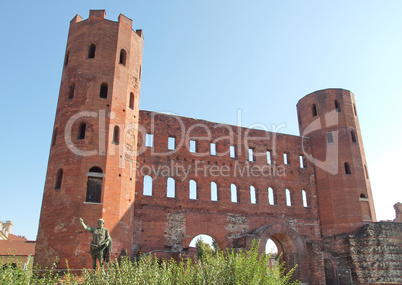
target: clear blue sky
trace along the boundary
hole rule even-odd
[[[90,9],[106,9],[107,18],[116,22],[120,13],[132,19],[134,29],[143,29],[145,39],[144,46],[140,108],[148,110],[167,111],[186,116],[218,122],[236,124],[237,109],[242,109],[243,127],[254,123],[275,124],[286,123],[288,127],[281,132],[298,135],[297,119],[295,105],[300,98],[309,93],[323,88],[344,88],[352,91],[355,95],[378,219],[394,219],[393,204],[402,200],[399,166],[402,162],[402,133],[398,128],[402,120],[402,16],[402,1],[235,1],[231,0],[197,1],[92,1],[24,1],[1,1],[0,36],[0,94],[2,100],[0,154],[0,220],[12,220],[14,226],[13,233],[26,236],[31,239],[36,239],[41,203],[69,23],[76,13],[87,19]]]

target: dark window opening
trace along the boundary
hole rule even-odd
[[[92,43],[93,44],[90,44],[88,52],[88,58],[94,58],[95,56],[96,45]]]
[[[59,169],[57,172],[56,183],[54,189],[59,189],[61,188],[63,173],[63,169]]]
[[[364,165],[365,175],[368,180],[369,178],[369,177],[366,165]]]
[[[357,112],[356,109],[355,104],[353,104],[353,108],[355,116],[357,116]]]
[[[87,189],[86,202],[99,203],[101,202],[102,181],[102,178],[100,177],[90,177],[89,175],[87,183]]]
[[[351,134],[352,142],[356,143],[357,141],[355,130],[354,132],[352,129]]]
[[[121,49],[120,54],[120,58],[119,63],[123,65],[124,67],[126,64],[126,58],[127,52],[123,49]]]
[[[85,139],[86,125],[86,123],[82,122],[84,123],[81,123],[79,127],[79,131],[78,134],[77,139]]]
[[[333,141],[333,134],[331,132],[327,132],[327,142],[329,143],[333,143],[334,139]]]
[[[313,118],[315,116],[317,116],[317,109],[316,104],[313,104],[312,107],[312,114]]]
[[[100,98],[104,98],[105,99],[107,98],[108,88],[108,84],[104,82],[104,83],[101,84],[100,91]]]
[[[103,173],[102,169],[99,167],[95,167],[97,166],[90,168],[89,172],[96,173]]]
[[[134,109],[134,95],[131,91],[129,101],[129,108]]]
[[[139,80],[141,80],[141,66],[140,64],[139,71]]]
[[[68,99],[72,99],[74,97],[75,87],[75,83],[73,83],[69,86]]]
[[[117,126],[114,127],[113,138],[113,143],[118,144],[119,144],[119,127]]]
[[[69,61],[69,51],[67,51],[65,58],[65,63],[64,61],[65,66],[67,66]]]
[[[345,173],[347,174],[351,174],[351,168],[349,163],[347,162],[345,162],[344,165],[345,169]]]
[[[360,198],[368,198],[364,195],[366,194],[361,193],[363,194],[360,194]]]
[[[336,99],[334,103],[335,103],[335,108],[337,112],[341,112],[341,109],[338,101]]]
[[[56,127],[53,134],[52,142],[52,146],[54,146],[56,142],[57,136],[58,128]]]

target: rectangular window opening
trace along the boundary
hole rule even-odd
[[[286,153],[283,154],[284,164],[286,165],[290,164],[289,157],[288,159],[288,154]]]
[[[327,142],[329,143],[333,143],[333,134],[330,132],[328,132],[327,135]]]
[[[153,134],[146,134],[146,138],[145,143],[146,147],[153,147]]]
[[[305,168],[306,167],[304,157],[305,156],[301,155],[299,156],[300,168]]]
[[[176,148],[175,141],[175,137],[169,137],[168,140],[168,149],[171,150],[175,150]]]
[[[234,146],[230,146],[230,158],[235,158],[236,157],[235,148]]]
[[[267,164],[271,164],[272,163],[271,160],[271,151],[269,150],[266,152],[267,156]]]
[[[196,145],[196,141],[194,140],[190,140],[190,151],[191,153],[195,153],[197,152]]]
[[[210,143],[210,155],[216,156],[216,144],[214,143]]]
[[[251,161],[255,161],[254,153],[254,149],[253,148],[249,148],[248,154],[250,155],[248,157],[249,161],[253,162]]]

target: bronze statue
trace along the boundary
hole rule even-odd
[[[98,227],[96,228],[87,227],[84,222],[82,218],[80,218],[80,223],[84,230],[89,232],[93,234],[93,239],[90,245],[90,250],[91,256],[93,260],[93,268],[96,269],[96,261],[98,258],[100,267],[102,267],[104,262],[109,262],[112,248],[112,240],[107,229],[103,227],[104,223],[104,220],[100,218],[98,221]]]

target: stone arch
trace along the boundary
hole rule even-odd
[[[301,280],[301,272],[308,272],[308,268],[307,264],[303,260],[306,252],[302,238],[298,235],[296,231],[286,225],[280,224],[274,224],[261,227],[256,230],[252,232],[253,239],[260,239],[259,251],[265,253],[265,247],[269,238],[274,242],[278,249],[278,253],[282,255],[282,259],[285,263],[287,271],[297,266],[292,278]],[[247,242],[250,246],[251,239]]]
[[[328,285],[335,285],[339,284],[337,276],[337,264],[335,258],[330,254],[324,251],[323,256],[323,263],[325,278],[325,284]]]

